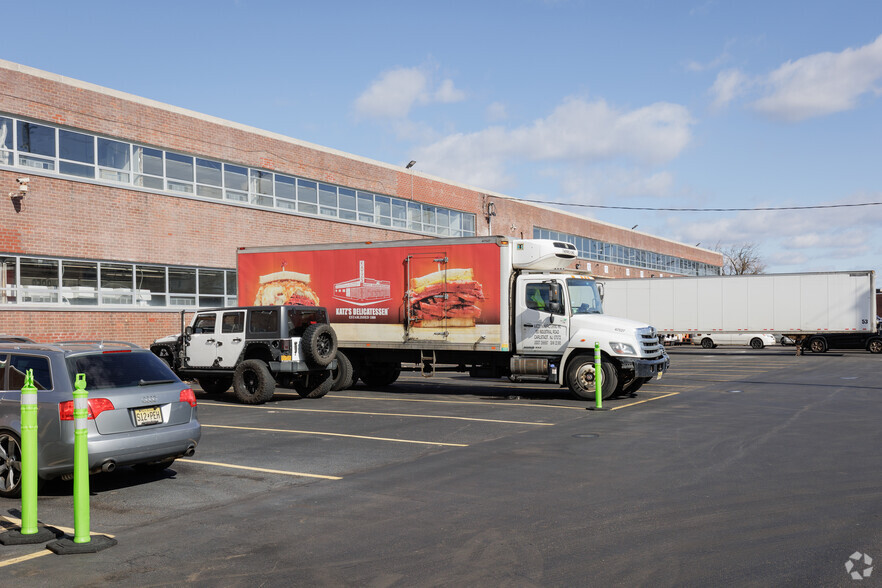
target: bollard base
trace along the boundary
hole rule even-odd
[[[29,534],[23,534],[19,531],[11,530],[0,534],[0,544],[5,545],[21,545],[43,543],[53,540],[63,534],[47,527],[40,527],[37,533]]]
[[[593,406],[595,407],[587,407],[586,410],[599,411],[608,411],[612,409],[605,407],[599,407]]]
[[[47,544],[46,548],[57,554],[62,555],[72,554],[95,553],[104,549],[117,545],[117,540],[113,538],[103,535],[91,535],[89,542],[83,543],[76,543],[70,538],[65,537]]]

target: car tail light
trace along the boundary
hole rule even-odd
[[[182,390],[180,394],[180,402],[184,402],[188,403],[192,407],[196,407],[197,403],[194,391],[190,388]]]
[[[87,403],[88,412],[87,419],[93,419],[106,410],[114,410],[114,406],[110,400],[105,398],[88,398]],[[74,400],[59,403],[59,416],[61,421],[70,420],[74,420]]]

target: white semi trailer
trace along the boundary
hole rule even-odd
[[[605,280],[604,311],[610,314],[649,323],[662,333],[768,333],[785,335],[797,342],[797,349],[820,344],[825,336],[837,334],[866,334],[868,340],[877,336],[877,316],[874,271],[844,271],[840,272],[773,274]]]

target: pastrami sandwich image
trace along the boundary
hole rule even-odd
[[[316,306],[320,305],[319,298],[309,285],[310,275],[292,271],[281,271],[266,275],[260,276],[260,286],[255,297],[254,305],[298,305]]]
[[[474,327],[481,314],[481,309],[475,304],[484,299],[482,285],[474,280],[472,268],[454,268],[435,272],[410,280],[410,315],[413,319],[413,327]]]

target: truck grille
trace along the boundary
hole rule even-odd
[[[659,339],[655,328],[651,327],[637,329],[637,334],[638,340],[641,346],[642,356],[653,359],[662,357],[664,353],[664,348]]]

